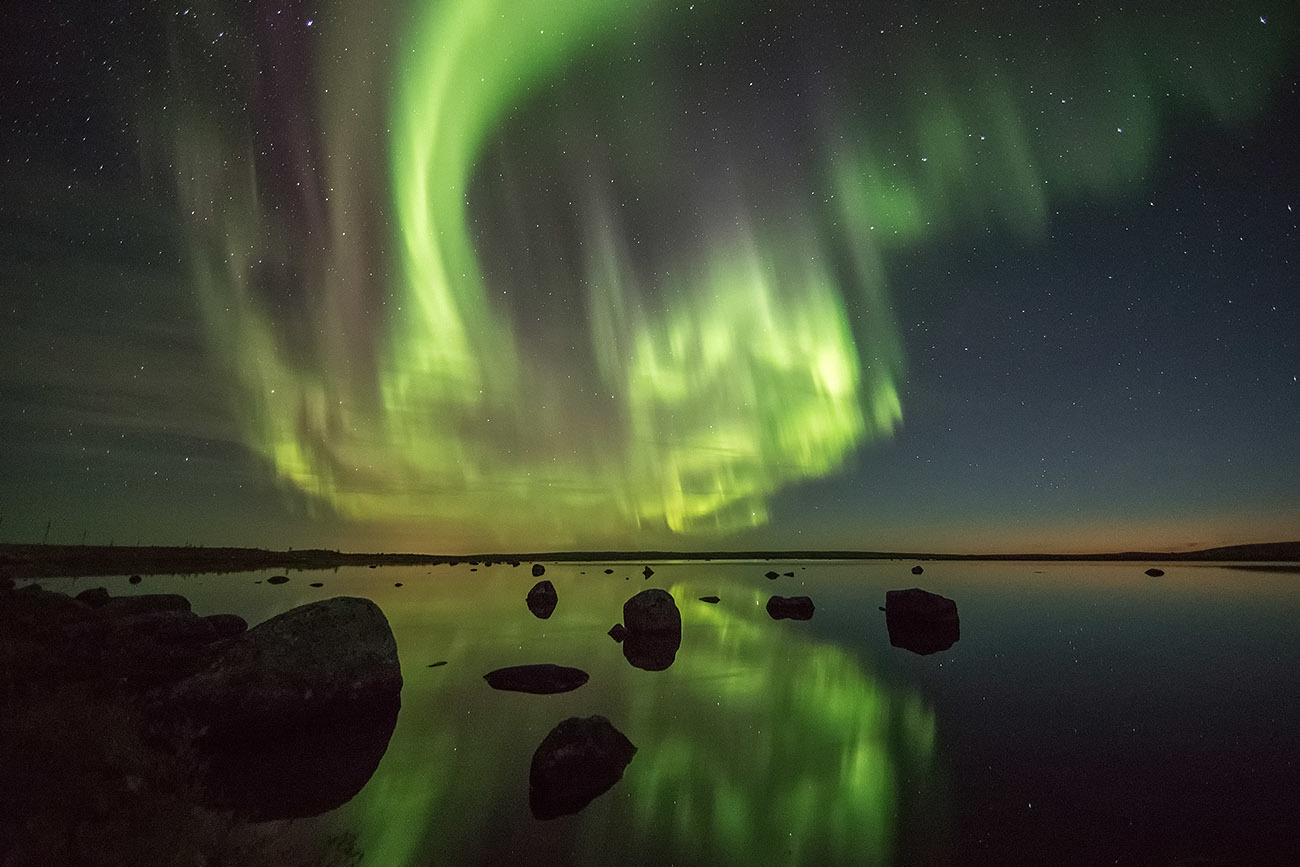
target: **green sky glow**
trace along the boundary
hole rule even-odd
[[[610,46],[628,44],[653,61],[655,39],[683,22],[666,3],[463,1],[377,14],[337,4],[313,31],[314,80],[304,84],[305,115],[322,119],[304,183],[315,190],[303,217],[289,214],[250,146],[254,119],[199,96],[212,78],[179,47],[169,151],[192,241],[196,281],[214,355],[226,363],[246,444],[307,500],[361,521],[434,529],[441,540],[562,546],[759,526],[783,486],[836,473],[863,445],[892,434],[903,418],[904,353],[887,286],[888,256],[947,235],[983,227],[1037,238],[1050,223],[1054,202],[1120,194],[1150,168],[1170,121],[1184,114],[1235,123],[1257,111],[1282,50],[1281,25],[1264,28],[1247,15],[1212,12],[1194,22],[1157,13],[1113,13],[1102,19],[952,20],[932,51],[883,41],[827,57],[827,73],[846,83],[824,103],[802,160],[758,167],[722,159],[704,184],[676,182],[668,160],[639,177],[691,217],[690,244],[659,238],[650,268],[612,178],[566,183],[566,164],[536,157],[547,173],[523,182],[575,198],[579,214],[568,227],[537,224],[529,239],[540,248],[578,236],[579,262],[554,254],[518,277],[538,296],[579,296],[581,313],[530,321],[520,293],[480,261],[477,218],[498,181],[478,177],[493,146],[509,157],[532,152],[511,137],[522,114],[567,141],[584,127],[548,104],[557,81],[605,136],[577,152],[643,167],[685,135],[657,80],[675,75],[670,67],[628,74],[610,60]],[[293,281],[291,297],[267,297],[265,272],[280,267]],[[562,334],[564,355],[524,338],[531,329]],[[231,88],[251,87],[248,63],[235,56]],[[736,5],[707,10],[714,28],[743,13]],[[1135,36],[1154,28],[1163,36],[1153,46]],[[1249,69],[1234,62],[1244,45],[1253,53]],[[1015,24],[1022,34],[1008,40],[993,31]],[[1222,38],[1201,46],[1207,26]]]

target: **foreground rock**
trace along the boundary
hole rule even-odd
[[[558,597],[551,580],[543,580],[536,583],[529,591],[526,598],[527,607],[537,617],[541,619],[548,619],[554,611],[558,601]]]
[[[656,671],[667,669],[674,661],[681,642],[681,615],[671,594],[661,589],[648,589],[637,594],[624,603],[624,625],[626,632],[622,645],[624,656],[630,664],[643,670]]]
[[[577,813],[619,781],[637,748],[604,717],[597,715],[585,718],[569,718],[556,725],[536,749],[530,765],[529,786],[530,808],[535,818],[545,820]]]
[[[300,728],[317,726],[338,720],[374,718],[399,706],[402,681],[394,637],[382,611],[370,599],[338,597],[298,607],[260,624],[225,644],[202,670],[152,697],[155,711],[170,720],[189,720],[203,729],[209,741],[216,743],[283,737]]]
[[[918,588],[887,591],[885,608],[887,627],[891,644],[921,655],[926,655],[948,649],[960,638],[960,627],[957,606],[953,600]]]
[[[484,678],[493,689],[539,694],[550,694],[571,691],[587,683],[589,679],[588,673],[579,669],[551,664],[533,664],[501,668],[485,674]]]
[[[805,596],[791,597],[772,596],[767,602],[766,609],[770,617],[775,620],[787,619],[800,620],[810,620],[814,613],[815,607],[810,597]]]

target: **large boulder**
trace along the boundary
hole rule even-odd
[[[368,598],[337,597],[300,606],[262,623],[219,646],[210,662],[195,674],[153,696],[153,708],[165,718],[197,724],[212,742],[248,741],[286,736],[298,728],[322,725],[340,719],[366,719],[385,714],[400,703],[402,679],[394,637],[383,612]]]
[[[589,677],[588,673],[579,669],[547,663],[513,666],[494,670],[483,677],[493,689],[540,694],[550,694],[571,691],[587,683]]]
[[[950,648],[960,638],[960,624],[956,603],[946,597],[916,588],[887,591],[885,611],[887,627],[891,644],[921,655],[926,655]]]
[[[636,752],[636,747],[604,717],[597,715],[585,718],[569,718],[556,725],[537,748],[530,764],[529,789],[530,807],[535,818],[544,820],[577,813],[620,780],[624,771]]]
[[[551,581],[545,579],[536,583],[529,591],[526,598],[526,605],[535,616],[541,619],[548,619],[555,610],[558,599],[555,589]]]
[[[649,671],[659,671],[671,667],[681,643],[681,615],[671,594],[661,589],[648,589],[633,596],[624,605],[624,625],[626,632],[622,645],[625,658],[634,667]]]

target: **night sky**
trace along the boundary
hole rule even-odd
[[[449,552],[597,548],[1056,551],[1169,550],[1300,538],[1300,13],[1293,2],[1036,3],[662,2],[655,0],[426,0],[422,3],[97,1],[26,5],[7,16],[0,46],[0,541],[237,545]]]

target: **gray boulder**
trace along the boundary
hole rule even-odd
[[[155,711],[176,721],[189,720],[203,728],[211,741],[233,741],[275,737],[297,727],[309,727],[344,718],[367,719],[399,705],[402,679],[394,637],[383,612],[368,598],[337,597],[293,608],[216,647],[215,655],[205,667],[154,697]]]

